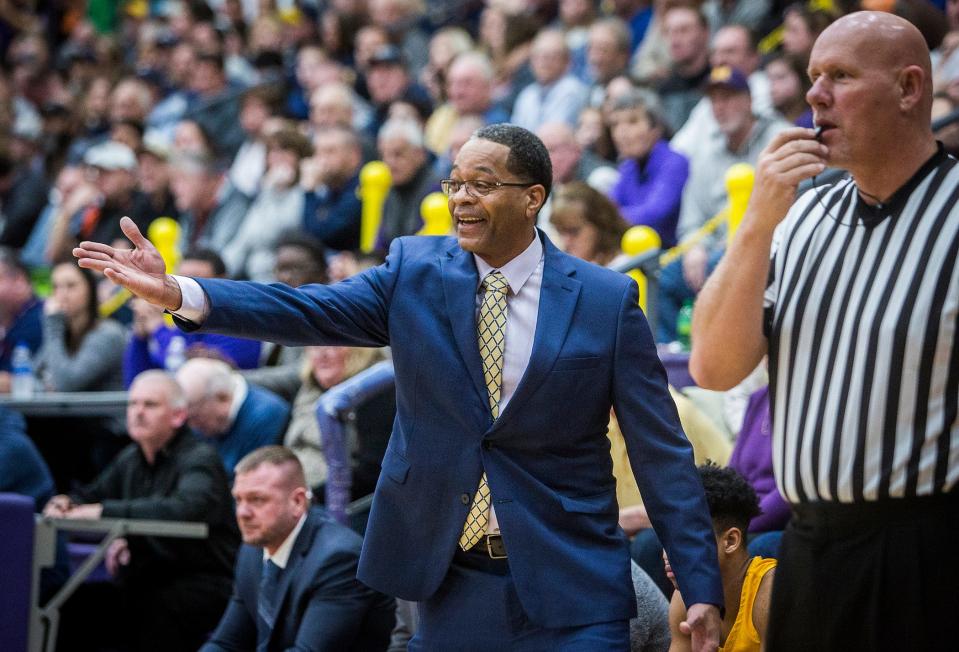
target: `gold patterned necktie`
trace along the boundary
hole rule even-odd
[[[494,420],[499,417],[499,405],[501,393],[507,311],[507,301],[508,283],[500,271],[494,270],[485,277],[483,283],[485,292],[480,308],[477,329],[479,348],[483,365],[484,377],[488,393],[490,410]],[[489,524],[490,496],[486,473],[484,471],[475,495],[458,544],[464,551],[468,551],[479,542],[486,533]]]

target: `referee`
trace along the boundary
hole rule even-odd
[[[807,95],[822,133],[795,128],[775,138],[759,160],[753,197],[733,245],[699,297],[693,320],[692,374],[702,386],[723,390],[737,384],[768,352],[774,423],[773,455],[778,486],[795,511],[784,538],[771,607],[768,650],[956,650],[955,618],[959,613],[959,428],[959,200],[959,168],[935,141],[931,129],[932,79],[929,53],[922,35],[910,23],[887,13],[858,12],[839,19],[822,33],[811,52],[809,71],[813,85]],[[822,172],[827,164],[848,170],[849,178],[813,188],[795,200],[797,184]]]

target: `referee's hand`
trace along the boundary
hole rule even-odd
[[[799,183],[825,171],[829,149],[816,139],[815,129],[793,128],[777,134],[762,152],[758,160],[754,185],[747,213],[752,213],[755,219],[772,230],[783,219],[794,201]]]

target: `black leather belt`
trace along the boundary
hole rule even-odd
[[[507,559],[507,552],[501,534],[490,534],[483,537],[476,547],[484,546],[488,555],[492,559]]]

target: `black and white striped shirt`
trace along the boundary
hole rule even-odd
[[[765,302],[774,424],[774,466],[779,489],[790,502],[834,501],[851,502],[943,493],[953,488],[959,476],[959,262],[959,164],[940,149],[885,205],[872,207],[862,201],[851,178],[805,192],[777,230]]]

